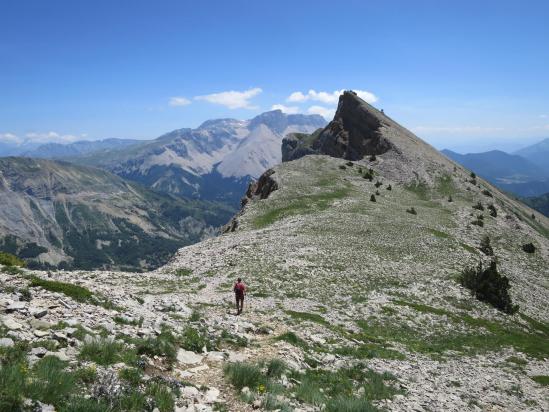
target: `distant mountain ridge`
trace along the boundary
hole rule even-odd
[[[545,193],[549,191],[549,170],[544,169],[537,164],[517,154],[509,154],[505,152],[496,150],[479,153],[460,154],[446,149],[441,152],[451,159],[457,162],[496,185],[502,189],[520,196],[534,196]]]
[[[128,146],[142,144],[143,141],[134,139],[130,139],[109,138],[107,139],[92,141],[84,140],[66,144],[56,143],[49,143],[38,146],[36,149],[23,152],[21,156],[34,158],[57,159],[61,159],[73,157],[79,157],[93,153],[97,154],[99,152],[120,149]]]
[[[521,149],[514,152],[514,154],[521,156],[526,159],[544,169],[549,175],[549,138],[547,138],[537,143]]]
[[[140,270],[150,269],[166,262],[173,252],[183,246],[194,243],[214,233],[215,228],[225,223],[232,214],[231,210],[220,205],[199,201],[187,201],[167,195],[157,193],[102,170],[74,165],[70,163],[40,159],[10,157],[0,159],[0,249],[33,261],[33,265],[58,266],[73,268],[114,268]]]
[[[310,133],[326,124],[324,118],[318,115],[286,114],[279,110],[275,110],[258,115],[250,120],[223,119],[209,120],[203,123],[197,129],[184,128],[167,133],[154,140],[145,142],[119,150],[112,150],[98,155],[94,153],[78,157],[78,162],[84,164],[108,170],[120,176],[143,184],[156,190],[184,197],[221,201],[231,205],[236,210],[249,181],[260,176],[265,170],[282,161],[280,145],[285,134],[296,132]]]

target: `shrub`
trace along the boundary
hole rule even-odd
[[[125,369],[121,369],[118,373],[119,378],[131,384],[131,385],[136,386],[141,382],[142,376],[142,372],[140,369],[136,368],[123,368]]]
[[[374,154],[372,154],[369,158],[370,161],[375,161],[376,159],[376,155]]]
[[[154,405],[158,408],[160,412],[173,412],[175,405],[175,400],[173,394],[167,386],[160,383],[154,382],[147,388],[147,392],[153,399]]]
[[[17,257],[11,254],[3,252],[0,252],[0,265],[11,266],[25,267],[25,262]]]
[[[414,215],[417,215],[417,213],[414,207],[409,208],[411,209],[406,209],[406,212]]]
[[[60,409],[60,412],[111,412],[112,408],[108,405],[101,401],[91,398],[76,397],[76,396],[69,400],[69,401],[64,407]]]
[[[490,216],[495,217],[493,218],[497,217],[497,211],[494,205],[492,204],[490,204],[487,208],[489,212]]]
[[[478,202],[476,202],[478,203],[472,206],[472,208],[477,210],[484,211],[484,207],[480,201]]]
[[[340,164],[339,169],[344,170],[346,169],[346,166],[345,165],[341,165]]]
[[[533,243],[529,242],[531,243],[529,243],[522,245],[522,250],[527,253],[534,253],[536,249]]]
[[[150,337],[145,339],[134,341],[138,355],[146,355],[150,357],[157,356],[165,357],[168,362],[172,363],[176,360],[177,354],[177,339],[167,328],[163,328],[160,334],[155,337]]]
[[[96,363],[100,365],[110,365],[119,362],[122,358],[121,354],[124,349],[124,345],[104,338],[93,338],[82,345],[79,355],[80,359],[88,360]]]
[[[0,365],[0,411],[17,411],[21,410],[22,402],[25,389],[25,384],[26,374],[20,364],[16,363],[8,363],[4,365]]]
[[[294,332],[289,331],[282,334],[277,337],[276,336],[276,340],[281,341],[285,341],[297,347],[305,348],[308,346],[306,342],[302,339],[297,336]]]
[[[448,198],[448,202],[453,202],[453,199],[451,195],[449,195]]]
[[[173,273],[177,276],[183,277],[190,276],[193,272],[191,269],[187,268],[179,268]]]
[[[267,376],[271,377],[272,378],[278,378],[283,374],[287,367],[284,361],[283,361],[279,359],[273,359],[268,362],[267,367]]]
[[[187,327],[184,331],[181,337],[180,343],[181,347],[187,350],[197,352],[201,352],[204,347],[211,350],[211,345],[209,340],[207,337],[205,332],[192,327]]]
[[[473,171],[472,173],[471,171],[470,176],[472,179],[476,179],[476,175]]]
[[[387,190],[391,191],[392,190],[392,186],[390,184],[386,187],[386,191]]]
[[[376,202],[376,198],[374,194],[373,193],[370,197],[370,201],[372,202]]]
[[[64,371],[66,364],[54,356],[46,356],[35,364],[32,370],[33,378],[30,382],[27,391],[28,396],[33,399],[38,400],[44,403],[57,405],[63,402],[73,390],[75,385],[74,377],[71,373]]]
[[[509,314],[515,314],[518,310],[518,305],[513,305],[509,292],[510,286],[508,278],[498,274],[495,260],[490,263],[489,268],[483,269],[481,262],[477,268],[467,268],[462,271],[459,280],[462,286],[468,288],[475,297],[479,300],[490,304],[502,312]]]
[[[245,387],[252,389],[258,388],[260,384],[266,384],[266,379],[257,365],[241,362],[227,363],[223,370],[225,375],[233,386],[239,390]]]
[[[376,188],[378,188],[384,184],[378,181],[374,184]]]
[[[380,192],[377,190],[376,189],[375,195],[378,196],[380,195]]]
[[[485,189],[483,191],[482,189],[482,194],[488,197],[493,197],[492,193],[489,191]]]
[[[493,256],[494,254],[491,244],[489,236],[485,235],[481,240],[479,248],[485,255],[489,256]]]
[[[354,163],[350,161],[346,163],[346,167],[347,166],[351,167],[354,166]]]

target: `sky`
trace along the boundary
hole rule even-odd
[[[288,112],[315,113],[331,118],[336,107],[338,93],[345,89],[357,90],[368,101],[436,147],[462,151],[479,151],[493,148],[512,150],[549,137],[549,1],[443,1],[373,1],[359,0],[228,1],[50,0],[0,1],[0,142],[67,142],[81,139],[124,138],[151,139],[174,129],[197,126],[207,119],[226,117],[248,119],[276,107]]]

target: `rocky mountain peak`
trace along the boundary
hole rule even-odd
[[[249,129],[252,130],[261,125],[265,125],[274,132],[280,134],[284,133],[289,126],[306,126],[318,128],[325,126],[326,122],[322,116],[317,115],[287,114],[279,110],[272,110],[259,115],[250,120]]]

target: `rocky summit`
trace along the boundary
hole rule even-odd
[[[304,411],[548,411],[549,349],[549,220],[445,157],[385,115],[348,92],[342,95],[334,121],[317,133],[285,138],[285,162],[270,169],[248,190],[241,210],[223,234],[180,249],[167,265],[145,274],[94,271],[33,271],[5,265],[0,274],[2,370],[21,386],[0,380],[1,407],[67,410],[249,411],[254,410]],[[242,316],[235,316],[232,286],[238,276],[249,286]]]

